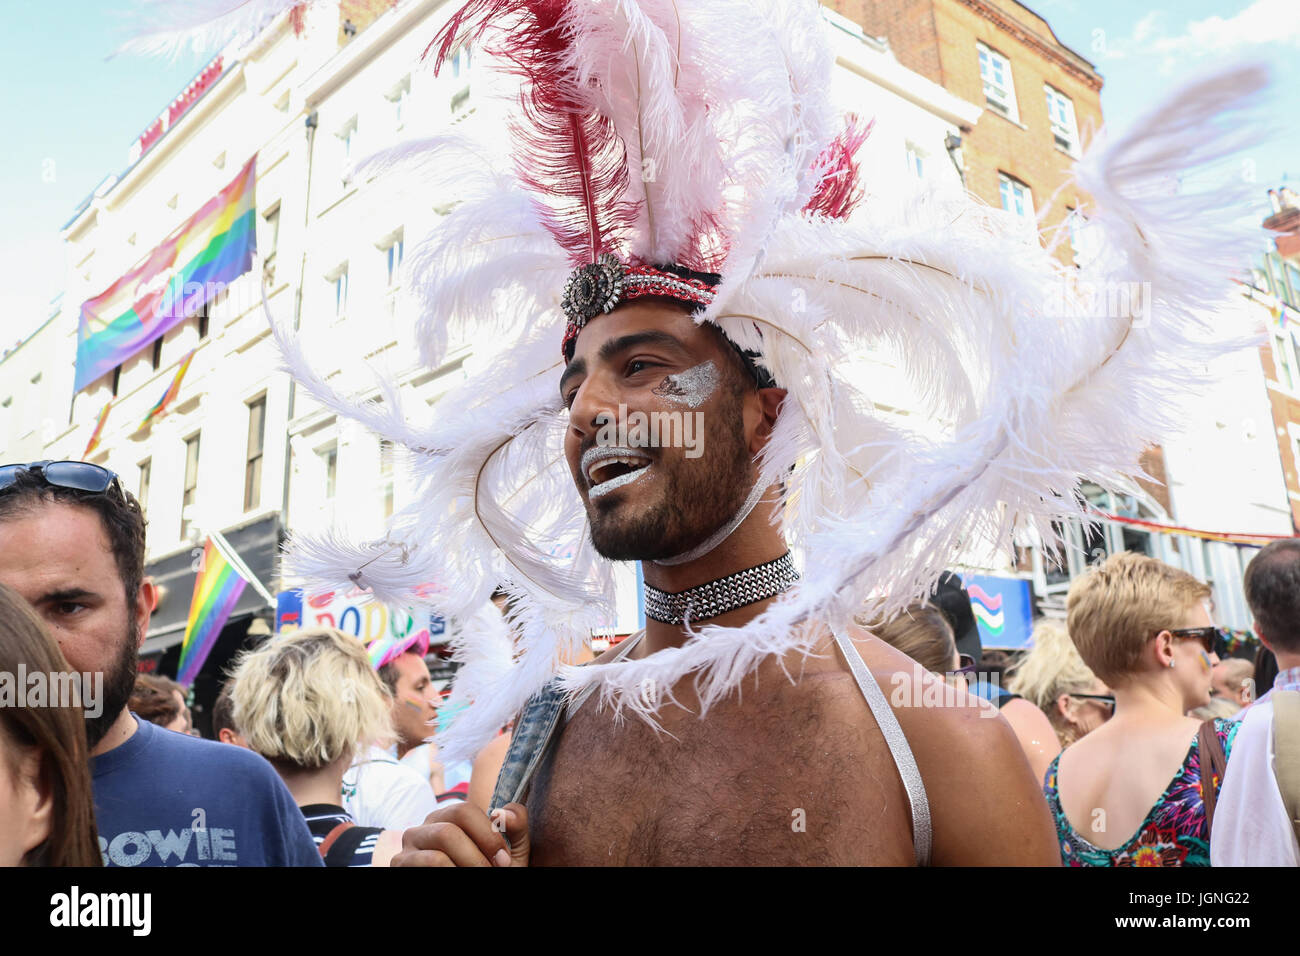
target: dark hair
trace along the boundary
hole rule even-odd
[[[175,720],[180,713],[180,706],[174,695],[174,690],[180,690],[184,693],[183,688],[166,678],[149,675],[138,675],[128,705],[129,709],[139,717],[161,726],[165,726]]]
[[[1291,653],[1300,652],[1300,538],[1291,538],[1272,542],[1262,549],[1250,562],[1245,572],[1243,585],[1246,599],[1263,637],[1283,651]]]
[[[1255,700],[1272,689],[1278,672],[1278,666],[1275,654],[1266,647],[1261,646],[1257,652],[1253,677]]]
[[[0,734],[9,742],[5,748],[37,749],[41,758],[41,771],[52,792],[53,808],[49,837],[25,856],[24,864],[42,866],[102,866],[97,837],[85,725],[81,703],[71,706],[55,706],[56,700],[43,707],[0,707]],[[73,672],[44,623],[15,591],[0,583],[0,672],[17,673],[20,663],[28,673],[69,674]],[[10,773],[17,774],[16,759],[10,754]]]
[[[238,734],[238,729],[233,720],[233,705],[231,694],[234,679],[227,681],[222,687],[213,705],[212,714],[212,731],[215,739],[220,739],[220,731],[227,728]]]
[[[117,482],[122,491],[121,498],[112,487],[102,494],[48,484],[38,472],[26,468],[15,471],[13,483],[0,494],[0,520],[31,511],[39,503],[61,502],[85,507],[98,515],[110,545],[126,593],[128,614],[134,609],[144,575],[145,539],[146,521],[138,501]]]

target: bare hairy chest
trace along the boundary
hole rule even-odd
[[[884,742],[860,697],[854,702],[844,681],[823,679],[798,689],[780,687],[727,700],[703,717],[675,708],[664,708],[660,733],[633,716],[619,722],[590,702],[573,717],[534,780],[528,805],[534,864],[684,865],[907,864],[911,862],[910,816],[906,796]]]

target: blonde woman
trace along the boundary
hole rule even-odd
[[[1216,631],[1209,609],[1210,587],[1183,571],[1141,554],[1123,553],[1112,556],[1073,582],[1067,595],[1067,630],[1084,663],[1111,688],[1116,702],[1114,716],[1065,749],[1050,767],[1044,789],[1054,817],[1064,864],[1076,866],[1210,866],[1207,811],[1217,796],[1238,724],[1221,720],[1205,725],[1187,713],[1210,702]]]
[[[1041,780],[1054,757],[1064,749],[1108,720],[1114,711],[1114,699],[1106,685],[1097,678],[1084,662],[1070,639],[1064,622],[1045,620],[1037,624],[1032,635],[1032,648],[1014,668],[1008,682],[1008,689],[1036,706],[1046,715],[1055,735],[1054,740],[1046,740],[1030,760]]]
[[[274,638],[242,657],[231,679],[232,715],[249,748],[265,757],[279,773],[304,816],[327,866],[386,866],[401,846],[401,831],[356,826],[342,806],[342,780],[355,752],[374,741],[391,742],[394,734],[391,722],[391,698],[370,664],[365,648],[354,638],[336,629],[312,628]]]

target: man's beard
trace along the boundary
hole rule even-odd
[[[599,504],[589,507],[592,543],[598,553],[611,560],[657,560],[674,557],[693,548],[729,521],[743,506],[754,482],[753,464],[744,439],[742,391],[732,388],[707,416],[717,426],[706,431],[707,453],[699,459],[681,459],[674,470],[668,471],[662,456],[652,463],[660,475],[663,488],[659,501],[628,517],[619,517],[615,511],[632,511],[636,506],[631,488],[627,500],[604,513]]]
[[[99,716],[85,718],[88,749],[93,749],[106,735],[129,701],[137,677],[138,639],[137,625],[132,621],[128,626],[128,632],[104,676],[103,701]]]

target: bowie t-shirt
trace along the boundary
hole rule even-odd
[[[106,866],[319,866],[323,864],[308,826],[285,785],[268,762],[250,750],[169,731],[136,717],[137,730],[122,746],[90,759],[100,852]]]

